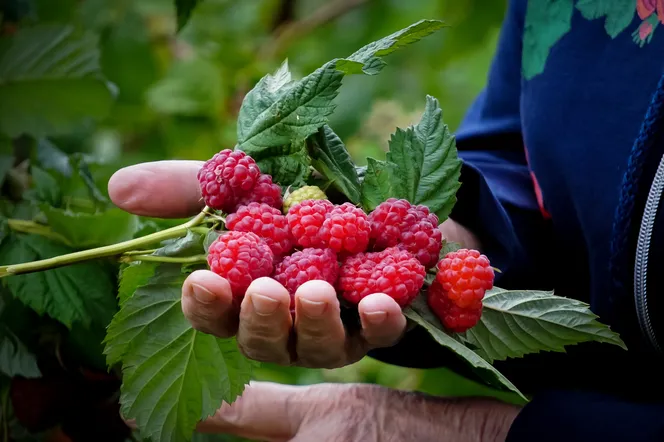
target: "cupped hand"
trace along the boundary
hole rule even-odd
[[[340,306],[335,289],[325,281],[310,281],[302,285],[295,294],[295,320],[290,313],[290,295],[282,285],[270,278],[256,279],[249,287],[239,309],[233,306],[230,284],[224,278],[209,271],[196,271],[189,275],[182,288],[182,310],[196,330],[222,337],[236,336],[239,348],[248,357],[258,361],[318,368],[336,368],[358,361],[371,349],[390,346],[396,343],[405,331],[406,321],[398,304],[389,296],[379,293],[367,296],[357,305],[362,329],[351,333],[343,325],[340,314]],[[122,169],[115,173],[109,182],[109,193],[113,203],[125,211],[143,216],[172,218],[192,216],[201,210],[203,205],[196,175],[202,163],[193,161],[161,161],[135,165]]]

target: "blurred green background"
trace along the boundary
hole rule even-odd
[[[444,118],[454,132],[475,95],[483,87],[505,10],[505,0],[204,0],[198,5],[187,25],[178,33],[174,0],[2,0],[2,36],[11,36],[18,22],[71,24],[79,31],[95,34],[100,54],[101,73],[112,84],[117,96],[109,111],[96,111],[97,102],[75,94],[64,105],[85,108],[90,115],[104,113],[104,118],[86,119],[69,130],[49,135],[54,144],[68,153],[83,152],[89,155],[92,171],[102,183],[119,167],[139,162],[168,159],[207,159],[220,150],[235,145],[235,118],[243,97],[263,75],[276,69],[287,58],[294,76],[302,77],[332,58],[349,55],[361,46],[425,18],[444,20],[450,27],[386,59],[388,66],[377,76],[350,76],[344,81],[330,125],[346,143],[357,164],[364,164],[367,156],[382,158],[391,132],[418,120],[428,93],[438,99],[444,111]],[[502,395],[444,370],[413,370],[389,366],[368,358],[339,370],[315,370],[262,366],[255,378],[294,384],[322,382],[372,382],[392,387],[445,395],[474,394]],[[0,119],[13,111],[8,101],[1,105]]]

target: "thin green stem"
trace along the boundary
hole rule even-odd
[[[34,234],[48,238],[62,243],[69,246],[72,246],[71,242],[63,236],[53,231],[47,226],[32,221],[16,219],[10,219],[7,221],[10,229],[17,232],[21,233]]]
[[[154,252],[159,249],[151,249],[147,250],[135,250],[129,251],[124,253],[125,256],[134,255],[148,255],[154,253]]]
[[[128,263],[136,261],[151,262],[176,263],[189,264],[202,263],[206,262],[206,255],[199,255],[184,257],[172,257],[152,255],[125,255],[120,258],[120,261],[124,263]]]
[[[159,242],[166,240],[183,236],[187,230],[200,224],[205,221],[206,211],[204,210],[189,221],[180,225],[142,237],[111,245],[82,251],[37,261],[12,265],[0,266],[0,278],[6,276],[23,274],[52,269],[85,261],[106,257],[115,256]]]

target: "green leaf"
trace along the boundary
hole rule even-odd
[[[481,379],[489,385],[498,388],[509,390],[517,394],[525,401],[528,401],[525,397],[510,381],[488,362],[479,355],[443,331],[442,325],[439,321],[430,311],[423,296],[419,296],[413,304],[404,310],[405,316],[424,328],[438,343],[452,351],[459,357],[469,364],[475,374]]]
[[[372,158],[367,158],[367,169],[361,187],[361,199],[362,205],[368,213],[381,203],[392,197],[397,197],[403,193],[398,187],[401,183],[398,179],[398,172],[396,167],[393,163],[384,161],[376,160]]]
[[[147,262],[139,262],[123,266],[120,271],[119,278],[118,300],[121,307],[134,293],[139,287],[145,285],[153,276],[157,267],[157,263]]]
[[[204,235],[188,230],[185,236],[177,239],[165,241],[163,242],[164,246],[155,251],[153,255],[162,256],[179,257],[197,255],[204,253],[203,243],[204,239]]]
[[[25,133],[37,137],[53,134],[64,134],[89,119],[100,119],[105,117],[113,102],[113,95],[110,87],[101,76],[96,38],[90,34],[78,35],[71,26],[43,24],[32,27],[23,27],[8,39],[8,44],[0,49],[0,104],[0,130],[13,138]]]
[[[0,325],[0,373],[10,377],[21,376],[28,378],[36,378],[42,376],[38,367],[36,358],[26,347],[12,331],[4,325]]]
[[[269,108],[286,90],[285,86],[292,82],[291,74],[289,70],[287,59],[274,74],[268,74],[261,79],[252,90],[247,93],[242,102],[237,121],[237,133],[238,139],[243,139],[249,131],[254,122],[262,112]]]
[[[320,172],[332,185],[349,198],[350,201],[356,204],[360,202],[360,184],[357,172],[354,164],[350,155],[341,139],[337,135],[329,126],[324,125],[316,134],[310,138],[310,154],[314,168]]]
[[[252,363],[241,355],[234,339],[220,339],[194,330],[182,313],[181,302],[181,287],[185,276],[169,266],[161,266],[150,283],[139,288],[133,296],[126,301],[109,326],[106,342],[107,362],[112,365],[121,359],[123,366],[123,382],[121,400],[123,417],[135,419],[141,435],[154,441],[190,441],[196,425],[203,419],[213,414],[223,402],[232,403],[250,380]]]
[[[576,7],[586,19],[593,20],[598,18],[605,17],[605,21],[604,26],[606,31],[611,38],[615,38],[619,34],[630,24],[635,14],[635,8],[636,2],[621,0],[578,0]]]
[[[288,154],[279,154],[280,149],[275,149],[275,155],[267,157],[261,158],[257,163],[261,171],[272,176],[274,181],[285,186],[288,185],[297,185],[305,182],[311,174],[311,161],[306,151],[304,143],[295,143],[287,147],[293,151]]]
[[[573,299],[556,296],[551,292],[529,291],[510,291],[495,288],[484,295],[482,318],[477,325],[463,334],[464,340],[476,347],[479,353],[489,361],[520,357],[526,354],[544,351],[564,352],[566,346],[591,341],[596,341],[616,345],[626,350],[625,345],[617,333],[611,331],[609,327],[597,321],[597,316],[591,312],[587,304]]]
[[[0,155],[0,187],[2,186],[8,173],[12,169],[14,162],[14,157],[10,155]],[[0,139],[0,143],[2,142]]]
[[[192,13],[197,5],[201,0],[175,0],[175,4],[177,15],[177,28],[179,32],[182,28],[186,25],[190,18]]]
[[[36,146],[36,155],[37,163],[42,167],[46,169],[50,169],[56,171],[65,177],[70,177],[72,174],[72,166],[68,155],[60,149],[48,139],[43,138],[38,140]]]
[[[574,8],[573,0],[529,0],[528,2],[524,26],[522,57],[522,67],[524,78],[528,80],[543,72],[549,52],[556,42],[571,29],[571,20]]]
[[[367,75],[375,75],[387,64],[380,58],[393,52],[402,47],[415,42],[445,27],[443,22],[436,20],[422,20],[406,28],[396,32],[382,39],[365,46],[354,53],[345,60],[356,63],[341,63],[339,68],[348,73],[357,73],[358,68]]]
[[[441,260],[442,259],[449,253],[454,252],[462,248],[462,246],[456,242],[452,242],[444,240],[443,245],[443,246],[439,255]]]
[[[42,169],[36,166],[32,166],[31,172],[36,198],[40,201],[47,203],[52,206],[60,205],[62,196],[59,184],[55,178]]]
[[[448,127],[443,123],[441,110],[437,100],[427,95],[426,108],[418,125],[405,129],[398,129],[392,136],[386,162],[370,161],[362,185],[362,202],[367,210],[373,210],[377,204],[390,197],[403,198],[414,204],[426,205],[433,212],[437,214],[441,222],[447,218],[456,200],[456,192],[460,186],[459,179],[461,163],[457,155],[454,136],[450,134]]]
[[[139,227],[138,217],[116,208],[94,214],[78,213],[56,208],[43,204],[39,207],[47,219],[52,230],[66,238],[72,247],[79,248],[88,248],[113,244],[131,239]]]
[[[217,120],[221,111],[220,107],[224,100],[224,91],[220,70],[211,62],[201,58],[192,59],[179,61],[172,66],[166,76],[152,87],[147,94],[148,102],[152,108],[161,113],[190,117],[205,117]]]
[[[266,150],[303,141],[328,122],[328,116],[333,112],[335,107],[332,102],[337,95],[344,74],[364,73],[372,75],[378,72],[384,65],[381,57],[436,31],[443,26],[441,22],[433,20],[423,20],[378,41],[370,44],[357,51],[347,59],[335,59],[325,64],[309,75],[294,83],[288,83],[284,68],[265,81],[259,82],[259,91],[248,101],[243,113],[245,115],[238,124],[238,148],[257,158],[264,156]],[[262,93],[267,90],[276,89],[278,96]],[[270,100],[276,100],[261,112],[260,109]]]
[[[114,285],[103,267],[95,262],[86,262],[41,272],[6,277],[6,284],[12,295],[41,315],[46,314],[70,328],[75,321],[87,327],[93,322],[105,325],[109,322],[116,309]],[[4,241],[0,250],[0,263],[5,264],[14,264],[49,258],[70,253],[71,249],[54,243],[40,236],[28,235],[13,235]]]
[[[207,255],[209,248],[216,239],[223,233],[222,231],[214,230],[209,230],[205,237],[204,242],[204,250]]]

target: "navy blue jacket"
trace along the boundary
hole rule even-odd
[[[534,1],[540,13],[526,18],[526,0],[512,0],[507,13],[486,88],[474,102],[457,134],[458,147],[464,162],[458,201],[451,217],[476,233],[493,264],[502,270],[495,284],[503,288],[554,289],[556,294],[586,301],[600,318],[623,336],[629,352],[610,345],[589,343],[568,348],[568,353],[547,353],[496,363],[497,368],[534,399],[518,415],[507,441],[664,441],[664,367],[661,350],[664,346],[664,216],[658,182],[664,185],[664,166],[659,167],[664,153],[664,117],[643,129],[647,111],[664,71],[664,23],[657,14],[656,2],[625,0],[622,17],[613,10],[611,25],[622,22],[624,30],[613,37],[607,34],[604,17],[589,20],[576,8],[571,13],[570,26],[547,54],[538,47],[552,34],[551,17],[564,21],[563,5],[573,1]],[[441,351],[431,352],[434,345],[422,330],[415,329],[395,348],[377,351],[374,356],[389,362],[416,367],[457,366],[457,361]],[[660,85],[660,114],[664,114],[664,81]],[[640,232],[644,240],[649,230],[652,238],[637,247]],[[526,32],[540,32],[539,38],[523,39]],[[653,220],[651,232],[644,217]]]

